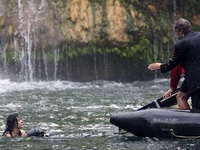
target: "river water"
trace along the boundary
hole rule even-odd
[[[8,80],[0,80],[0,133],[2,134],[5,128],[5,121],[7,116],[12,113],[18,113],[22,116],[24,123],[24,129],[27,131],[36,128],[40,128],[49,133],[52,136],[48,138],[35,138],[31,137],[21,138],[0,138],[0,149],[17,150],[25,149],[30,150],[85,150],[122,150],[126,149],[139,150],[190,150],[199,149],[200,145],[198,140],[170,139],[145,138],[137,137],[131,134],[123,135],[105,135],[111,126],[109,122],[109,118],[111,114],[126,111],[135,110],[161,96],[169,86],[169,79],[158,79],[151,81],[139,81],[131,83],[122,83],[103,81],[96,81],[83,83],[63,81],[45,82],[12,82]]]

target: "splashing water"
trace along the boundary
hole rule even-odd
[[[0,80],[0,97],[1,101],[0,108],[0,131],[2,135],[5,128],[5,120],[8,115],[17,111],[23,117],[24,125],[24,129],[27,131],[34,128],[40,128],[51,134],[51,138],[26,138],[10,139],[0,138],[0,145],[1,149],[103,149],[130,149],[146,149],[150,150],[159,149],[176,149],[176,147],[188,148],[193,148],[199,144],[194,141],[190,142],[190,144],[187,142],[176,140],[170,141],[170,145],[168,140],[143,138],[139,138],[132,135],[114,136],[106,136],[104,133],[112,126],[109,122],[109,118],[111,114],[124,111],[132,111],[148,103],[161,96],[168,88],[169,84],[169,80],[165,79],[145,82],[122,83],[103,81],[96,81],[83,83],[64,81],[42,82],[12,82],[9,80]]]

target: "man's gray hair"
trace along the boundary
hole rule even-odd
[[[187,20],[182,18],[178,20],[175,22],[175,31],[181,32],[186,35],[187,34],[192,30],[193,30],[191,23]]]

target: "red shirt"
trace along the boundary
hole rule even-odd
[[[176,90],[177,88],[177,86],[181,77],[182,74],[185,74],[185,70],[183,68],[181,62],[180,64],[175,67],[175,68],[171,70],[170,75],[171,78],[170,83],[170,87],[172,90]]]

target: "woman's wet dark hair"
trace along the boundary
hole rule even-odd
[[[186,35],[187,34],[192,30],[193,30],[191,23],[187,20],[182,18],[178,20],[175,22],[175,31],[181,32]]]
[[[17,117],[18,117],[20,116],[16,113],[14,114],[12,114],[7,117],[6,125],[6,129],[3,134],[3,135],[8,132],[9,132],[9,133],[12,137],[12,132],[16,123],[18,125]],[[23,133],[19,132],[19,136],[23,135],[21,134]]]

